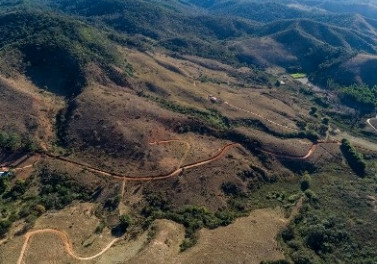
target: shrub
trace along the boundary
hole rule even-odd
[[[0,237],[4,236],[9,230],[12,224],[9,220],[1,220],[0,223]]]
[[[309,174],[307,173],[305,173],[301,181],[301,185],[300,183],[301,187],[300,185],[302,191],[305,191],[309,189],[310,187],[311,182],[311,178]]]
[[[307,198],[315,200],[319,198],[317,196],[312,190],[308,189],[305,191],[305,196],[306,194]]]
[[[289,228],[284,229],[281,235],[285,243],[286,242],[291,241],[293,238],[294,240],[294,232],[292,228],[291,227],[287,227]]]
[[[7,190],[8,186],[8,181],[6,177],[0,177],[0,195],[2,194]]]
[[[300,121],[300,120],[296,122],[296,124],[300,129],[301,130],[306,130],[307,124],[307,122],[305,121]]]
[[[279,260],[275,261],[262,261],[261,264],[290,264],[290,262],[286,260]]]
[[[26,135],[22,137],[19,135],[15,133],[9,133],[4,131],[0,131],[0,147],[10,151],[24,150],[27,151],[34,151],[38,149],[38,145],[30,135]]]
[[[300,251],[299,251],[292,253],[292,260],[293,260],[295,264],[312,264],[317,263],[311,260],[312,258],[311,256],[307,256],[304,252]]]
[[[306,135],[307,139],[311,140],[313,142],[317,142],[319,138],[318,132],[317,134],[315,131],[310,130],[306,132]]]
[[[17,199],[25,193],[27,189],[27,184],[25,181],[21,180],[17,180],[15,184],[8,193],[5,194],[5,198],[12,198],[10,199],[15,200]]]
[[[367,85],[352,85],[341,89],[340,97],[343,103],[347,105],[356,109],[362,113],[370,113],[374,111],[377,104],[377,86],[371,87]]]
[[[289,196],[287,200],[289,201],[287,202],[294,203],[300,198],[300,195],[298,194],[294,194],[290,196]]]
[[[103,233],[102,232],[105,227],[106,227],[106,223],[103,221],[101,221],[97,226],[94,232],[97,234]]]
[[[311,109],[309,113],[311,115],[315,117],[317,116],[317,111],[318,111],[317,107],[311,107]]]
[[[104,205],[104,207],[111,211],[116,210],[114,209],[118,208],[119,204],[121,200],[121,196],[119,195],[114,196],[116,197],[112,197],[108,199],[107,200]]]
[[[327,117],[324,117],[322,120],[322,124],[327,125],[329,125],[330,121],[331,120]]]
[[[181,252],[182,252],[193,246],[197,243],[197,239],[192,239],[194,238],[188,239],[190,238],[185,238],[180,246],[180,248]]]
[[[131,216],[127,214],[122,214],[119,218],[120,223],[124,226],[125,230],[126,229],[132,225],[133,224],[133,220]]]
[[[240,194],[241,192],[240,188],[238,186],[231,182],[224,182],[221,187],[223,192],[227,195],[231,195],[235,196]]]
[[[34,209],[37,213],[39,216],[45,213],[46,212],[46,208],[42,205],[39,204],[35,206]]]

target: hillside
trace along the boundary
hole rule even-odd
[[[367,2],[343,1],[285,1],[103,0],[96,1],[82,0],[0,0],[0,263],[152,263],[156,264],[169,263],[374,263],[377,258],[376,206],[377,132],[374,114],[377,104],[377,40],[376,21],[365,13]],[[373,15],[374,4],[367,5]]]
[[[291,62],[274,63],[282,60],[269,57],[260,59],[250,58],[245,48],[233,49],[235,39],[238,44],[251,36],[272,38],[285,47],[285,52],[297,57],[296,64],[289,66],[293,69],[301,69],[311,76],[313,81],[322,83],[328,79],[332,79],[341,84],[346,85],[353,84],[336,75],[323,76],[323,73],[330,72],[322,69],[337,67],[337,61],[346,60],[356,54],[366,53],[372,55],[376,54],[375,44],[377,36],[375,20],[360,13],[349,13],[342,9],[354,3],[338,3],[341,8],[336,14],[319,7],[315,11],[295,8],[290,2],[273,2],[263,3],[256,1],[245,2],[233,1],[223,2],[167,1],[163,3],[139,0],[126,4],[121,0],[109,2],[105,0],[97,1],[94,5],[85,0],[74,2],[61,0],[59,1],[22,1],[13,5],[17,8],[27,8],[56,10],[77,17],[90,23],[98,23],[111,28],[120,33],[129,35],[127,42],[146,49],[153,47],[161,47],[176,52],[221,60],[225,62],[234,64],[254,62],[260,60],[264,61],[260,66],[270,65],[285,66]],[[349,80],[360,80],[370,84],[374,81],[367,78],[368,74],[362,73],[363,68],[358,68],[357,73]],[[310,3],[311,6],[320,6],[324,3]],[[3,5],[9,8],[10,3],[4,1]],[[317,77],[320,70],[321,78]]]

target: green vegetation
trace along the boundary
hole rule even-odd
[[[1,220],[0,223],[0,238],[4,236],[9,230],[12,224],[13,223],[8,220]]]
[[[37,144],[35,142],[29,135],[21,136],[15,133],[8,133],[4,131],[0,131],[0,148],[3,148],[9,151],[16,151],[21,150],[28,151],[32,152],[37,150],[38,148]]]
[[[342,141],[341,150],[349,165],[356,174],[362,177],[366,176],[366,163],[363,158],[361,154],[356,151],[356,150],[347,139],[343,139]]]
[[[168,219],[184,225],[186,231],[185,238],[181,245],[181,250],[183,251],[196,244],[197,238],[197,231],[202,228],[208,228],[212,229],[221,226],[225,226],[230,224],[240,212],[221,210],[214,213],[204,207],[188,206],[182,209],[172,209],[166,199],[164,199],[162,195],[150,193],[146,194],[147,206],[143,208],[142,213],[146,218],[145,223],[145,228],[149,226],[154,219]]]
[[[39,87],[66,97],[68,108],[60,112],[56,119],[57,134],[63,146],[71,120],[75,120],[75,96],[79,95],[88,80],[88,66],[94,64],[101,69],[89,77],[102,81],[109,78],[116,83],[137,90],[138,84],[137,76],[115,43],[145,51],[165,52],[176,58],[189,54],[213,59],[230,64],[248,67],[247,72],[242,69],[229,72],[229,76],[243,82],[236,88],[249,87],[255,83],[283,92],[290,83],[278,89],[273,88],[276,78],[256,69],[267,65],[287,67],[293,79],[308,77],[301,70],[317,81],[330,76],[345,76],[338,72],[358,52],[376,54],[377,41],[374,35],[364,31],[375,27],[375,22],[358,15],[356,23],[348,14],[338,18],[345,24],[341,26],[332,15],[310,16],[303,11],[288,7],[278,2],[248,1],[204,1],[84,0],[48,0],[20,1],[0,0],[0,74],[10,76],[15,73],[22,73]],[[310,108],[309,116],[297,116],[296,122],[301,131],[289,133],[274,131],[260,121],[251,119],[230,120],[216,109],[202,109],[139,93],[168,110],[188,116],[185,124],[174,124],[167,128],[178,133],[193,132],[204,134],[240,143],[258,158],[263,169],[253,166],[233,176],[239,178],[232,182],[231,178],[219,185],[227,204],[219,210],[210,211],[205,206],[189,205],[178,208],[167,200],[167,194],[144,193],[146,199],[137,204],[141,212],[120,215],[118,225],[112,229],[114,236],[139,228],[141,221],[145,229],[156,219],[169,219],[183,225],[186,231],[185,238],[181,245],[182,251],[196,244],[198,230],[228,225],[237,217],[244,215],[252,208],[283,207],[288,215],[298,200],[304,199],[304,206],[289,227],[281,235],[289,260],[298,263],[374,263],[377,258],[376,204],[377,180],[367,173],[367,166],[373,166],[373,155],[365,159],[347,140],[343,140],[341,150],[351,168],[360,178],[348,175],[344,169],[328,163],[323,168],[308,161],[281,161],[270,159],[259,150],[262,144],[234,129],[238,126],[252,127],[280,138],[307,138],[315,142],[328,134],[330,119],[325,117],[324,108],[331,112],[331,100],[303,88],[299,91],[311,99],[303,103],[305,110],[312,101],[317,105]],[[116,215],[121,199],[118,190],[101,195],[101,187],[95,191],[86,185],[80,184],[80,176],[41,165],[38,171],[25,180],[13,178],[12,173],[0,178],[0,237],[4,236],[14,222],[22,219],[27,223],[21,233],[31,228],[36,219],[48,210],[59,210],[75,201],[92,201],[101,196],[98,216],[103,218],[95,230],[99,235],[108,224],[104,214]],[[377,105],[377,87],[363,85],[337,86],[329,80],[329,88],[339,95],[343,103],[357,110],[357,115],[374,112]],[[36,151],[38,147],[31,136],[0,130],[0,147],[7,151]],[[258,45],[250,47],[258,37],[277,45],[277,53],[290,54],[293,60],[277,59],[280,54],[266,56]],[[129,136],[117,122],[104,122],[102,131],[114,131],[122,137]],[[79,150],[88,151],[82,160],[90,160],[90,154],[101,155],[101,145],[92,146],[90,140]],[[373,82],[372,74],[361,67],[359,73],[344,81],[349,84],[355,77]],[[134,152],[131,145],[121,146],[116,142],[116,153]],[[221,84],[217,79],[201,74],[199,81]],[[313,176],[306,173],[300,178],[292,172],[304,172],[308,167],[319,173]],[[207,67],[220,72],[227,67],[214,63]],[[232,162],[241,168],[248,158]],[[110,157],[99,167],[112,166]],[[289,97],[295,100],[293,92],[297,87],[292,84]],[[191,8],[191,4],[207,9],[211,12]],[[80,98],[80,103],[91,102],[91,98]],[[259,25],[248,18],[268,23]],[[148,157],[141,155],[139,161],[144,162]],[[285,165],[292,170],[281,169],[280,164]],[[77,109],[79,119],[84,110]],[[321,22],[331,21],[336,27]],[[270,263],[290,263],[283,260]],[[237,157],[246,151],[238,150]],[[345,114],[345,120],[354,118]],[[101,139],[105,145],[109,145],[106,139]],[[323,3],[324,10],[330,3]],[[270,23],[283,18],[287,20]],[[228,159],[235,159],[230,153]],[[348,25],[358,28],[348,29]],[[133,76],[132,82],[126,80]]]
[[[304,173],[304,175],[301,181],[301,189],[302,191],[306,191],[310,188],[311,178],[309,174],[308,173]]]
[[[343,103],[358,110],[359,111],[364,114],[374,112],[377,106],[377,86],[370,87],[367,85],[352,85],[341,89],[340,97]]]
[[[127,214],[123,214],[119,216],[119,224],[113,228],[112,229],[112,234],[116,236],[120,236],[127,232],[130,227],[134,224],[134,222],[131,216]]]
[[[124,69],[124,76],[130,71],[128,64],[123,60],[123,56],[118,52],[116,47],[103,31],[94,28],[82,22],[77,21],[49,12],[43,12],[32,10],[24,11],[19,11],[2,14],[0,12],[0,56],[5,59],[0,61],[4,65],[0,69],[4,70],[3,74],[11,74],[12,68],[16,68],[23,73],[35,84],[42,89],[46,89],[57,94],[69,97],[74,96],[79,94],[86,83],[85,68],[90,63],[94,63],[102,67],[105,72],[108,72],[108,64],[113,64]],[[9,54],[15,54],[15,59],[9,59]]]
[[[291,77],[295,79],[298,79],[305,78],[308,76],[306,74],[302,73],[293,73],[295,74],[291,74]]]
[[[31,176],[26,180],[14,179],[13,175],[9,174],[0,178],[0,237],[6,233],[13,222],[23,219],[26,224],[22,230],[20,230],[20,234],[24,233],[32,227],[39,216],[43,214],[48,210],[61,209],[70,204],[75,200],[84,201],[92,200],[93,191],[87,187],[79,184],[70,176],[66,173],[62,173],[45,165],[38,173]]]
[[[133,223],[133,220],[131,216],[127,214],[124,214],[119,217],[119,220],[122,226],[126,229],[130,227]]]
[[[66,173],[61,173],[55,170],[46,167],[41,170],[40,177],[40,184],[39,199],[41,204],[45,206],[46,209],[61,209],[68,205],[72,203],[73,200],[80,200],[87,201],[91,199],[91,191],[80,186]]]
[[[170,110],[176,112],[194,117],[199,119],[205,122],[209,125],[215,128],[222,130],[230,128],[230,123],[227,117],[224,116],[215,109],[211,109],[207,111],[203,111],[192,107],[183,106],[164,99],[150,96],[146,97],[158,103],[165,108]],[[181,133],[188,132],[183,130]]]
[[[266,184],[254,190],[251,197],[253,208],[261,208],[281,206],[288,209],[302,197],[304,198],[301,210],[288,227],[281,233],[280,240],[287,258],[284,263],[293,263],[297,264],[306,263],[316,264],[323,263],[373,263],[377,256],[374,249],[377,245],[377,232],[375,224],[377,217],[375,213],[375,200],[367,197],[375,197],[377,188],[377,177],[370,177],[360,178],[345,173],[343,167],[329,164],[321,168],[318,173],[312,174],[305,173],[300,182],[295,180],[282,180],[272,184]],[[375,161],[371,166],[377,169]],[[305,190],[303,197],[300,189]]]
[[[305,191],[306,197],[303,207],[288,228],[281,233],[281,238],[290,259],[295,263],[373,263],[377,256],[374,247],[376,247],[376,240],[375,226],[376,216],[374,210],[374,201],[363,199],[371,194],[375,195],[377,184],[376,178],[365,178],[361,179],[353,176],[345,176],[339,168],[333,168],[329,167],[323,172],[312,176],[310,185],[312,190]],[[322,184],[325,179],[326,184]]]
[[[101,234],[106,226],[106,223],[103,221],[101,221],[97,226],[95,229],[95,234]]]
[[[279,138],[285,139],[290,138],[300,138],[304,139],[305,138],[315,142],[319,139],[319,137],[318,133],[310,129],[307,129],[307,123],[304,121],[298,121],[297,124],[299,128],[304,131],[294,132],[282,132],[274,130],[265,125],[262,121],[256,119],[252,119],[248,118],[249,119],[245,119],[231,120],[230,124],[235,127],[239,126],[243,126],[255,128]]]
[[[314,117],[318,117],[317,113],[318,109],[317,107],[311,107],[311,109],[309,113],[311,115]]]

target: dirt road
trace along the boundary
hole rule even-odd
[[[214,161],[218,159],[224,155],[229,148],[235,147],[240,145],[238,144],[232,143],[225,146],[214,156],[208,159],[183,166],[170,173],[166,175],[152,176],[140,177],[122,176],[103,171],[89,166],[60,157],[56,157],[49,154],[44,154],[48,157],[53,158],[74,164],[84,167],[88,169],[123,181],[122,192],[122,196],[124,196],[124,192],[126,181],[143,181],[158,180],[167,179],[176,176],[184,170],[193,168],[205,165]],[[57,235],[62,241],[64,245],[65,249],[70,256],[78,260],[91,260],[100,256],[106,252],[111,246],[120,239],[115,239],[110,242],[101,252],[92,256],[87,257],[83,257],[76,255],[69,240],[68,236],[64,232],[52,229],[43,229],[29,232],[25,235],[25,240],[18,259],[17,264],[22,264],[27,248],[30,243],[32,237],[39,234],[49,233]],[[174,141],[166,141],[163,143],[172,142]],[[150,143],[153,144],[159,144],[157,143]],[[186,153],[184,157],[187,155]]]
[[[339,141],[321,141],[316,143],[311,146],[306,154],[302,156],[298,156],[286,154],[281,154],[274,152],[265,150],[261,150],[264,152],[270,154],[274,156],[279,157],[290,159],[305,160],[311,157],[315,152],[318,146],[323,145],[331,144],[335,144],[339,145],[342,143]]]
[[[374,126],[373,125],[371,122],[372,118],[368,119],[366,120],[368,121],[366,121],[369,126],[374,130],[376,131],[374,132],[377,132],[377,128]],[[374,117],[373,119],[375,119]]]
[[[63,157],[57,156],[47,153],[43,153],[40,155],[50,158],[58,160],[65,162],[82,167],[93,172],[98,173],[102,175],[111,177],[114,179],[124,181],[124,180],[131,181],[149,181],[162,180],[174,177],[180,173],[184,170],[193,168],[207,164],[212,162],[220,158],[231,148],[236,147],[241,145],[237,143],[230,143],[223,147],[217,154],[212,157],[208,159],[183,166],[181,166],[177,169],[167,174],[161,175],[154,175],[141,177],[137,177],[117,174],[115,173],[109,172],[96,168],[92,166],[68,159]]]
[[[120,240],[118,238],[113,240],[100,252],[99,253],[92,256],[86,257],[77,256],[73,249],[68,237],[64,232],[53,229],[41,229],[43,230],[38,230],[30,232],[28,232],[25,236],[25,240],[21,251],[18,259],[17,264],[23,264],[24,255],[25,255],[27,248],[30,243],[32,237],[36,235],[41,234],[50,233],[56,235],[61,239],[68,254],[75,259],[80,260],[91,260],[96,258],[100,256],[110,249],[112,245],[118,241]]]

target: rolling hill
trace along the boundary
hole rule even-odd
[[[211,262],[262,263],[374,263],[377,258],[376,202],[377,136],[373,114],[377,105],[377,24],[374,18],[375,6],[367,1],[343,1],[181,0],[0,0],[0,263],[141,263],[207,263]]]

